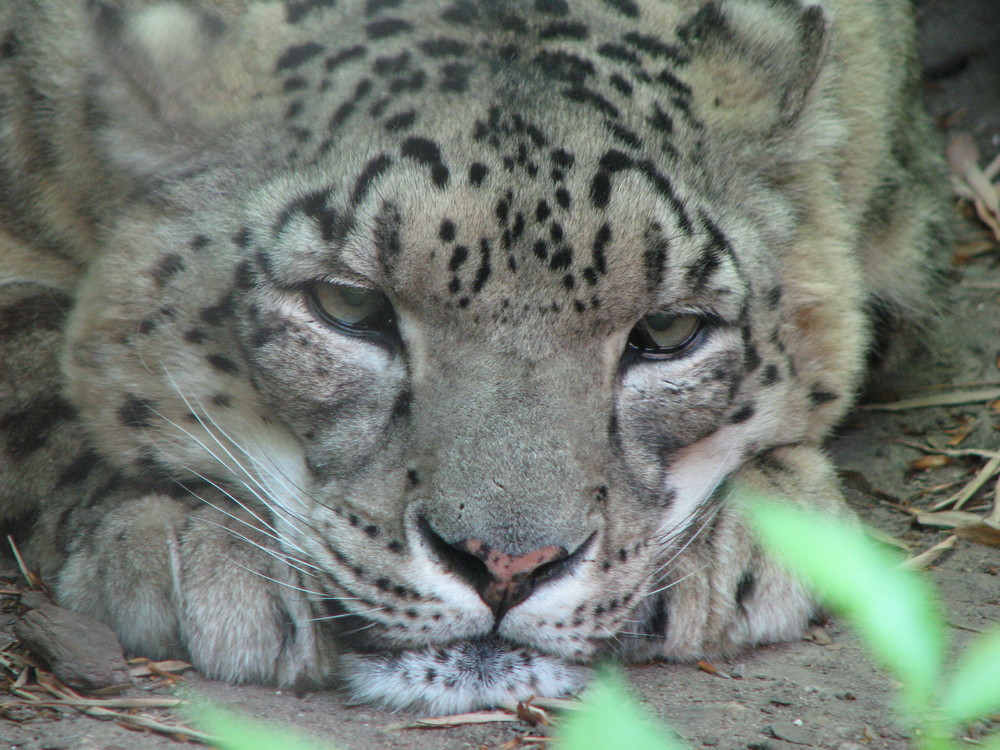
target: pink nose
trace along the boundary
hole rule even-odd
[[[564,548],[553,545],[549,545],[521,555],[511,555],[490,546],[475,537],[452,545],[479,560],[484,564],[489,575],[488,579],[479,583],[477,591],[484,602],[493,610],[497,621],[510,609],[524,601],[532,592],[537,582],[535,574],[543,565],[566,558],[568,554]]]
[[[445,568],[476,591],[482,600],[493,611],[496,628],[506,613],[529,597],[537,587],[569,573],[582,558],[595,536],[595,532],[571,554],[563,547],[553,543],[519,555],[509,554],[477,537],[471,537],[451,543],[437,533],[426,516],[417,519],[417,528],[422,538]]]

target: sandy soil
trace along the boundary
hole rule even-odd
[[[627,670],[633,689],[651,712],[669,722],[691,747],[776,749],[803,745],[848,750],[909,747],[908,732],[893,718],[891,681],[875,667],[855,637],[840,622],[829,621],[816,638],[762,649],[716,667],[736,678],[714,676],[689,665],[652,664]],[[897,442],[901,439],[945,442],[946,431],[976,422],[962,446],[990,450],[1000,449],[1000,413],[984,404],[951,407],[936,407],[892,413],[860,410],[850,417],[829,447],[845,471],[845,482],[851,503],[866,521],[922,551],[942,539],[946,532],[914,528],[907,515],[881,502],[888,496],[920,507],[952,490],[933,488],[968,479],[981,464],[978,460],[959,459],[945,467],[919,472],[907,468],[921,453]],[[972,131],[986,159],[1000,151],[1000,4],[995,0],[928,0],[923,3],[924,59],[929,107],[953,130]],[[444,729],[400,729],[411,717],[348,706],[334,693],[291,694],[258,687],[231,687],[192,676],[186,681],[208,699],[274,724],[295,726],[302,732],[344,749],[391,748],[499,748],[517,737],[538,732],[519,722]],[[1000,384],[1000,263],[995,249],[952,269],[946,320],[930,341],[928,350],[881,390],[906,396],[941,392],[962,384]],[[58,717],[47,711],[6,711],[0,704],[0,747],[22,750],[150,750],[177,747],[177,740],[163,735],[129,730],[114,723],[73,714]],[[1000,621],[1000,551],[959,539],[955,549],[938,562],[928,575],[939,585],[956,645]],[[972,736],[997,727],[987,723],[971,727]],[[965,236],[983,235],[981,228],[966,223]]]

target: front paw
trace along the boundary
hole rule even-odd
[[[832,465],[819,449],[803,446],[777,448],[750,461],[733,475],[717,499],[719,505],[703,516],[697,528],[685,538],[680,549],[665,550],[661,574],[636,613],[636,630],[623,636],[625,656],[632,661],[661,657],[677,660],[730,656],[755,645],[798,638],[817,614],[816,601],[794,577],[758,547],[740,504],[744,498],[756,496],[777,499],[836,515],[848,515]]]

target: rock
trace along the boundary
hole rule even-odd
[[[791,743],[805,745],[814,745],[815,741],[811,733],[801,727],[789,722],[779,722],[770,725],[769,729],[775,738],[783,740]]]
[[[112,630],[106,625],[91,617],[44,602],[39,602],[37,607],[25,613],[15,625],[15,635],[40,659],[48,666],[56,677],[74,689],[88,691],[129,687],[131,683],[122,648]]]
[[[39,607],[45,604],[52,604],[51,600],[46,594],[35,591],[22,591],[19,596],[19,600],[20,604],[27,608],[32,609]]]

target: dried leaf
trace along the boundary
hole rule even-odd
[[[910,441],[902,440],[896,440],[897,443],[928,453],[938,453],[952,457],[975,457],[991,459],[1000,457],[1000,452],[965,448],[967,449],[955,448],[957,449],[942,448],[931,445],[926,445]]]
[[[996,240],[986,237],[980,237],[957,243],[952,261],[953,265],[964,265],[969,263],[978,257],[992,253],[997,250],[997,244]]]
[[[868,536],[886,545],[900,549],[904,551],[909,552],[911,548],[909,544],[885,532],[873,527],[866,527],[865,532]]]
[[[894,402],[875,404],[863,404],[858,406],[858,410],[895,412],[928,407],[948,406],[987,402],[1000,398],[1000,388],[991,388],[987,389],[970,389],[904,399]]]
[[[927,550],[900,563],[900,567],[906,570],[912,570],[917,571],[922,570],[930,566],[946,552],[954,548],[958,536],[952,535]]]
[[[409,727],[450,727],[473,724],[480,724],[498,722],[515,722],[520,720],[516,715],[506,711],[481,711],[444,716],[419,718]]]
[[[548,714],[543,710],[535,706],[531,705],[531,701],[526,701],[518,702],[516,708],[515,712],[518,718],[533,726],[541,725],[548,726],[550,723]]]
[[[1000,525],[984,519],[974,523],[963,524],[954,528],[955,534],[964,539],[980,544],[988,546],[1000,547]]]
[[[949,447],[955,448],[966,439],[975,429],[980,421],[976,419],[968,419],[956,428],[944,431],[951,436],[946,443]]]
[[[89,707],[99,707],[111,709],[141,709],[164,708],[175,708],[186,704],[187,702],[181,699],[171,698],[121,698],[99,699],[77,698],[64,698],[56,700],[44,699],[34,702],[33,705],[48,706]]]
[[[964,197],[971,197],[978,216],[991,230],[996,238],[1000,240],[1000,198],[987,175],[978,166],[979,152],[970,133],[958,133],[950,141],[947,148],[947,158],[953,174],[961,187],[956,191]]]
[[[981,520],[980,516],[969,512],[953,510],[954,511],[926,512],[921,512],[916,515],[915,520],[918,525],[931,528],[954,528],[963,524],[977,523]]]
[[[731,675],[719,669],[714,665],[707,661],[703,660],[699,660],[696,664],[697,668],[714,676],[726,679],[732,679]]]
[[[910,462],[909,469],[916,471],[922,471],[944,467],[952,463],[952,459],[945,455],[937,454],[923,456]]]
[[[814,627],[803,636],[803,639],[811,641],[819,645],[826,646],[830,645],[834,642],[826,630],[820,627]]]
[[[994,457],[987,462],[977,473],[973,479],[969,482],[957,493],[931,506],[931,510],[939,510],[950,506],[957,510],[961,509],[967,501],[973,497],[976,493],[1000,471],[1000,457]]]

